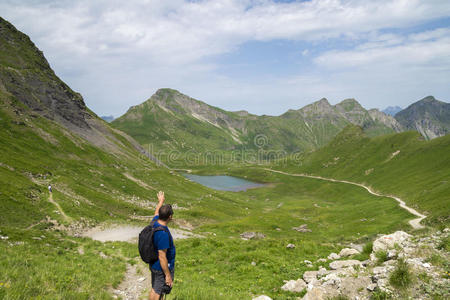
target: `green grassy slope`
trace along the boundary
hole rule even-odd
[[[425,222],[448,224],[450,212],[450,136],[446,136],[429,141],[425,141],[417,132],[407,132],[370,138],[365,135],[359,127],[348,127],[327,146],[313,153],[289,161],[287,165],[279,168],[293,172],[315,174],[340,179],[345,179],[366,184],[384,193],[393,194],[400,197],[413,207],[429,215]]]
[[[188,181],[178,174],[170,172],[139,156],[110,154],[72,134],[53,122],[41,117],[30,118],[25,107],[20,116],[16,115],[9,99],[2,94],[0,145],[2,155],[0,171],[1,191],[0,234],[10,239],[0,241],[1,281],[8,287],[0,286],[0,294],[6,299],[41,297],[45,299],[87,298],[110,299],[108,289],[117,286],[124,276],[126,263],[139,263],[136,245],[123,243],[101,243],[68,235],[65,231],[57,230],[48,217],[68,227],[78,224],[121,223],[145,225],[135,217],[152,215],[152,208],[146,204],[160,188],[165,190],[168,201],[188,210],[175,210],[175,220],[189,222],[196,227],[195,232],[204,235],[204,239],[177,241],[178,248],[176,286],[172,297],[179,299],[199,299],[245,297],[263,293],[285,299],[295,295],[280,290],[284,279],[296,278],[307,269],[303,259],[315,260],[341,248],[345,241],[367,241],[377,233],[407,228],[406,221],[412,216],[397,207],[391,199],[375,197],[361,189],[307,179],[292,178],[252,168],[226,169],[228,173],[274,184],[265,188],[238,193],[214,191]],[[238,236],[245,231],[256,231],[266,234],[266,240],[243,241]],[[46,185],[52,183],[54,189],[53,198],[71,220],[66,220],[49,200]],[[290,228],[307,223],[312,233],[301,234]],[[126,177],[125,173],[146,183],[151,188],[145,188]],[[298,244],[297,248],[291,251],[285,248],[287,243]],[[111,258],[106,260],[99,255],[101,251]],[[81,246],[85,254],[78,253]]]
[[[206,166],[203,172],[229,174],[271,184],[263,188],[238,193],[215,191],[189,181],[177,173],[158,166],[141,153],[132,140],[112,129],[81,104],[70,90],[60,95],[66,86],[49,71],[48,63],[34,69],[26,67],[28,56],[19,57],[20,65],[11,69],[2,65],[1,82],[12,73],[22,75],[29,72],[30,78],[40,79],[38,86],[56,93],[55,104],[65,104],[56,109],[44,101],[40,88],[34,89],[29,81],[8,81],[7,88],[0,87],[0,299],[112,299],[111,289],[117,287],[124,277],[127,265],[140,264],[136,245],[117,242],[102,243],[76,236],[80,229],[97,225],[120,224],[144,226],[153,212],[152,202],[158,190],[165,190],[167,201],[182,208],[175,210],[173,227],[187,222],[194,227],[194,233],[201,234],[204,238],[177,241],[177,269],[172,299],[222,299],[249,298],[262,293],[278,299],[291,299],[299,295],[281,290],[283,280],[299,278],[308,267],[303,261],[307,259],[314,262],[314,269],[319,266],[316,260],[342,248],[351,241],[363,243],[372,239],[376,234],[409,228],[406,222],[413,217],[401,208],[390,198],[376,197],[357,187],[311,179],[291,177],[262,170],[257,165],[225,166]],[[266,239],[245,241],[240,239],[240,234],[247,231],[256,231],[266,235]],[[76,109],[79,118],[63,121],[61,111],[69,108]],[[291,228],[305,223],[313,232],[301,234]],[[97,144],[91,139],[80,137],[90,132],[104,142]],[[24,36],[13,31],[13,36],[28,43]],[[287,242],[297,244],[296,249],[286,249]],[[54,187],[51,199],[47,190],[48,183]],[[0,53],[0,57],[15,56],[5,51]],[[344,135],[343,142],[352,140]],[[337,147],[344,147],[339,141]],[[34,50],[27,53],[40,53]]]
[[[216,152],[227,158],[231,156],[230,151],[238,152],[243,150],[252,151],[264,150],[264,156],[270,156],[270,152],[284,153],[303,152],[319,148],[327,143],[346,126],[353,123],[360,125],[372,136],[395,132],[390,128],[378,121],[373,120],[365,109],[360,106],[355,100],[344,102],[332,107],[325,98],[299,110],[291,110],[280,116],[260,116],[225,111],[189,97],[171,89],[160,89],[147,101],[139,105],[131,107],[128,112],[111,123],[114,127],[126,132],[155,153],[159,153],[162,160],[170,165],[187,165],[185,152],[197,153]]]

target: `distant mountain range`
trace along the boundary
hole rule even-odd
[[[113,121],[115,118],[115,117],[111,115],[109,116],[101,116],[102,119],[109,123]]]
[[[331,105],[325,98],[297,110],[290,110],[279,116],[257,116],[244,111],[231,112],[214,107],[172,89],[159,89],[150,99],[139,105],[131,107],[124,115],[111,122],[114,127],[128,133],[142,144],[147,145],[159,150],[177,150],[181,152],[192,151],[205,151],[247,149],[281,150],[286,152],[307,151],[319,148],[327,143],[346,126],[352,124],[361,126],[369,136],[374,136],[402,131],[403,127],[392,117],[383,113],[376,109],[366,110],[354,99],[347,99],[335,105]]]
[[[158,151],[162,150],[166,151],[175,150],[182,152],[226,151],[240,149],[259,149],[290,152],[314,150],[326,144],[344,128],[351,124],[360,126],[368,137],[410,130],[417,130],[427,139],[445,135],[449,127],[449,104],[435,100],[431,95],[410,106],[393,117],[376,109],[365,110],[355,99],[346,99],[333,106],[324,98],[297,110],[292,109],[279,116],[254,115],[244,111],[226,111],[190,97],[172,89],[165,88],[159,90],[144,103],[132,107],[123,115],[112,122],[113,126],[127,133],[144,145]]]
[[[393,116],[398,113],[398,112],[402,110],[402,108],[398,106],[390,106],[381,111],[384,112],[386,114]]]

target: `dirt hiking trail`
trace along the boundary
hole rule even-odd
[[[50,193],[48,198],[49,202],[55,205],[59,212],[67,222],[71,222],[73,220],[68,216],[64,212],[61,207],[57,202],[53,200],[53,195],[54,194]]]
[[[376,196],[383,197],[388,197],[393,199],[398,202],[400,207],[406,210],[410,213],[418,217],[418,218],[410,220],[409,223],[414,229],[420,229],[426,227],[419,223],[426,217],[426,216],[418,212],[414,209],[406,205],[404,201],[397,197],[392,195],[385,195],[374,191],[369,187],[362,184],[345,180],[339,180],[331,178],[327,178],[319,176],[303,174],[288,173],[286,172],[275,170],[267,168],[264,168],[264,170],[290,176],[303,177],[318,179],[333,182],[337,182],[349,184],[361,187],[365,189],[370,193]]]

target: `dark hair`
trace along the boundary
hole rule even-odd
[[[169,204],[164,204],[159,210],[159,219],[161,219],[162,221],[166,221],[170,218],[169,217],[173,215],[173,210],[171,205]]]

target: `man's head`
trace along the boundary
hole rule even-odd
[[[164,204],[159,210],[159,219],[163,221],[168,221],[171,217],[173,214],[173,210],[171,205],[169,204]]]

